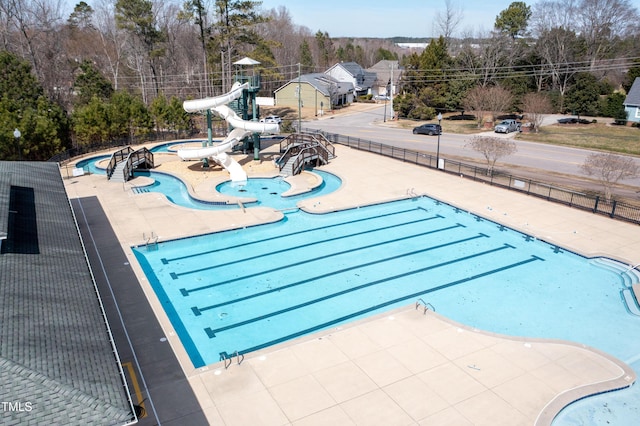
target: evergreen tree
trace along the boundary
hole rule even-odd
[[[575,75],[574,83],[567,92],[565,105],[566,109],[573,114],[582,115],[589,115],[593,116],[598,114],[599,108],[599,102],[600,98],[599,93],[600,86],[595,76],[589,73],[580,73]]]
[[[65,149],[69,146],[69,124],[65,113],[58,105],[51,102],[45,97],[43,89],[32,73],[30,64],[3,50],[0,54],[0,92],[2,96],[0,100],[0,160],[46,160]],[[19,130],[22,135],[18,138],[14,137],[15,128]]]
[[[520,35],[524,35],[528,26],[528,22],[532,14],[530,6],[527,6],[525,2],[512,2],[507,9],[503,10],[496,18],[495,24],[495,28],[508,35],[513,39]]]
[[[91,61],[85,60],[80,66],[81,73],[76,76],[74,84],[74,88],[77,95],[75,102],[76,105],[85,105],[95,96],[105,101],[109,99],[113,93],[114,89],[110,81],[105,78],[96,68]]]
[[[232,70],[234,58],[240,54],[245,54],[264,41],[256,30],[256,25],[266,22],[267,18],[259,13],[258,8],[261,2],[249,0],[215,0],[217,21],[211,28],[208,50],[212,53],[211,61],[216,61],[221,65],[222,73],[222,85],[224,90],[228,90],[232,84]],[[212,55],[216,51],[218,55]]]
[[[301,65],[301,73],[309,73],[313,72],[314,68],[313,58],[310,47],[306,39],[305,38],[300,46],[299,53],[299,62]]]

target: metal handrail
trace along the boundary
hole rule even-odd
[[[302,133],[298,134],[292,134],[280,143],[280,150],[284,154],[277,160],[281,170],[287,164],[290,159],[295,157],[292,167],[291,174],[295,174],[300,171],[305,162],[312,158],[320,158],[324,164],[328,163],[330,158],[335,158],[335,146],[328,141],[323,135],[317,135],[319,136]]]
[[[295,175],[304,165],[308,160],[315,158],[321,158],[324,164],[328,164],[328,153],[324,150],[320,149],[316,146],[311,146],[301,149],[296,157],[292,165],[292,174]]]
[[[220,360],[223,360],[224,362],[225,369],[229,369],[228,368],[232,363],[233,356],[234,357],[236,357],[237,365],[241,365],[241,364],[244,360],[244,354],[242,354],[238,351],[237,350],[230,356],[225,352],[221,352],[220,355]]]
[[[280,142],[280,152],[286,152],[290,146],[295,145],[300,145],[306,143],[311,143],[320,145],[324,147],[329,153],[333,157],[335,157],[335,146],[321,133],[293,133],[286,138]]]
[[[110,179],[114,172],[117,165],[118,164],[128,157],[130,153],[134,151],[130,146],[126,147],[114,152],[111,157],[108,165],[106,169],[107,178]]]
[[[434,307],[431,303],[426,302],[421,298],[420,298],[416,301],[415,306],[416,311],[420,305],[421,303],[424,308],[423,314],[424,316],[429,309],[429,308],[434,312],[436,311]]]
[[[150,168],[154,168],[154,160],[153,153],[145,147],[140,149],[130,153],[129,154],[126,159],[126,163],[123,172],[124,179],[126,182],[129,178],[133,177],[133,173],[136,167],[145,162]]]

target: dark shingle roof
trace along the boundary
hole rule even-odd
[[[640,77],[636,77],[632,86],[628,93],[624,102],[624,105],[633,106],[640,106]]]
[[[308,74],[304,74],[299,77],[300,82],[309,84],[325,96],[330,96],[331,92],[340,94],[347,93],[353,90],[353,85],[349,83],[339,81],[327,74],[323,73],[312,73]],[[281,90],[286,86],[290,84],[295,84],[299,81],[297,77],[274,91],[277,92]]]
[[[0,424],[46,424],[119,425],[134,420],[123,379],[108,332],[100,304],[57,164],[30,162],[0,162],[0,216],[6,217],[7,237],[1,246],[0,261],[0,384],[0,401],[28,404],[31,410],[0,410]]]

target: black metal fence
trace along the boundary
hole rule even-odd
[[[602,197],[587,194],[546,183],[495,171],[489,173],[488,169],[455,161],[445,160],[440,156],[440,169],[445,172],[468,178],[541,198],[569,206],[640,225],[640,207],[630,204],[614,200],[607,200]],[[385,156],[407,162],[431,168],[437,169],[435,156],[411,150],[343,135],[329,133],[313,129],[305,129],[304,131],[310,133],[322,133],[331,143],[344,145],[352,148]]]

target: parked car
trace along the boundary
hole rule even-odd
[[[425,124],[418,126],[413,129],[413,134],[422,134],[431,135],[429,136],[437,135],[442,133],[442,129],[440,125],[436,124]]]
[[[380,100],[378,101],[386,100],[390,100],[390,97],[387,95],[376,95],[375,97],[374,95],[374,100]]]
[[[266,118],[260,119],[260,122],[265,123],[276,124],[280,124],[282,123],[282,119],[279,116],[275,115],[272,115],[268,116],[264,117]]]
[[[521,124],[514,119],[508,119],[502,121],[493,128],[496,133],[509,133],[515,131],[521,131]]]
[[[559,119],[557,120],[559,124],[589,124],[592,122],[586,119],[579,119],[575,117],[568,117],[570,118],[565,118]]]

